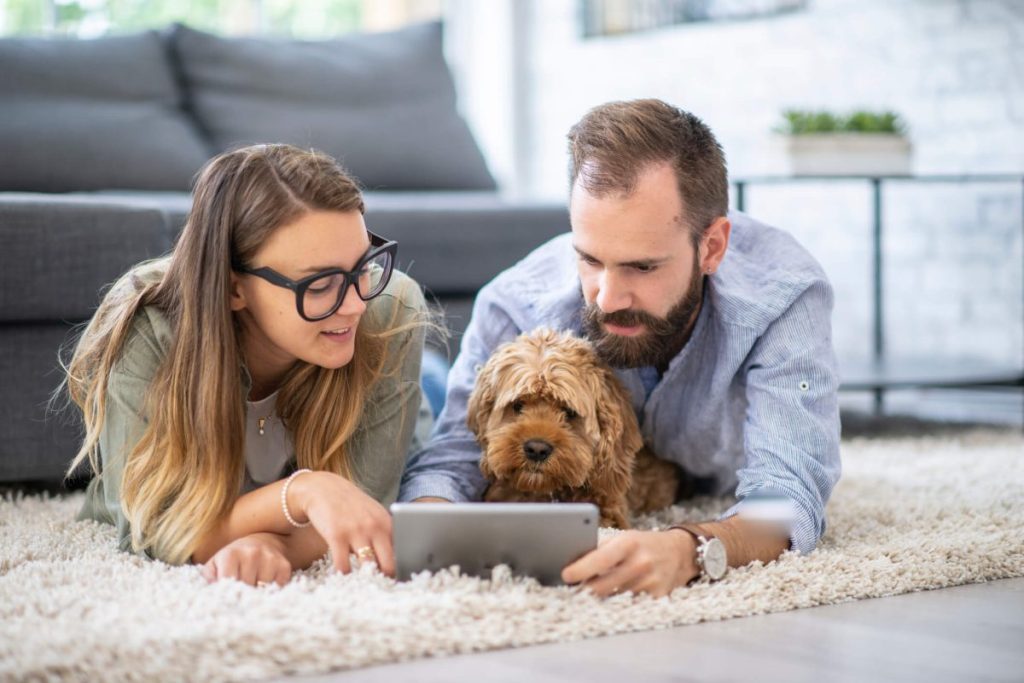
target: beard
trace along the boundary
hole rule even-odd
[[[686,292],[670,309],[666,317],[662,318],[640,310],[627,309],[605,314],[594,303],[587,304],[582,311],[582,328],[584,335],[592,344],[599,357],[611,366],[617,368],[633,368],[651,366],[663,371],[688,340],[693,327],[692,323],[701,305],[703,296],[703,275],[695,258],[693,274]],[[625,336],[612,333],[605,328],[606,324],[628,327],[641,325],[646,329],[636,336]]]

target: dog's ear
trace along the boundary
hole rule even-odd
[[[485,449],[479,460],[479,469],[486,480],[493,482],[496,478],[495,472],[491,466],[490,460],[487,456],[486,450],[486,446],[484,446]]]
[[[467,425],[474,434],[482,450],[479,462],[479,468],[485,479],[492,481],[496,478],[487,456],[488,445],[487,430],[487,424],[496,400],[496,378],[490,362],[478,371],[474,388],[468,400],[467,407]]]
[[[467,405],[467,425],[474,434],[482,447],[486,448],[486,425],[495,403],[497,392],[497,380],[490,361],[477,374],[474,388],[469,397]]]
[[[610,369],[602,368],[592,376],[598,381],[593,393],[598,397],[596,404],[596,415],[600,432],[595,464],[595,478],[601,480],[605,490],[624,490],[628,488],[635,457],[643,446],[643,442],[638,423],[628,393]]]

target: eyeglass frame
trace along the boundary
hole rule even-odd
[[[248,268],[239,264],[232,267],[236,272],[253,275],[282,288],[290,289],[295,293],[297,313],[307,322],[317,322],[330,317],[340,308],[346,297],[350,287],[354,287],[361,300],[369,301],[383,293],[394,272],[398,243],[367,231],[370,238],[370,249],[359,259],[352,272],[339,268],[333,268],[318,272],[298,280],[293,280],[269,267]],[[306,315],[303,304],[305,294],[311,284],[319,279],[335,275],[343,275],[341,294],[331,310],[321,316],[313,317]],[[364,297],[358,283],[358,271],[369,261],[382,253],[388,253],[390,257],[390,267],[378,292],[369,297]]]

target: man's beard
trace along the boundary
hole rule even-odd
[[[582,331],[591,342],[598,356],[614,368],[630,368],[653,366],[664,372],[673,357],[680,351],[687,341],[692,330],[692,322],[702,303],[703,291],[703,277],[695,258],[694,270],[687,290],[677,303],[673,305],[664,319],[643,311],[626,309],[605,314],[593,303],[586,305],[582,313]],[[606,324],[627,327],[643,325],[644,331],[635,336],[614,335],[605,328]]]

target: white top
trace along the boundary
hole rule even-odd
[[[244,493],[282,478],[285,467],[294,456],[294,447],[291,437],[276,412],[277,391],[273,393],[260,401],[246,401],[245,457],[247,476],[243,489]],[[260,434],[260,423],[263,419],[263,434]]]

